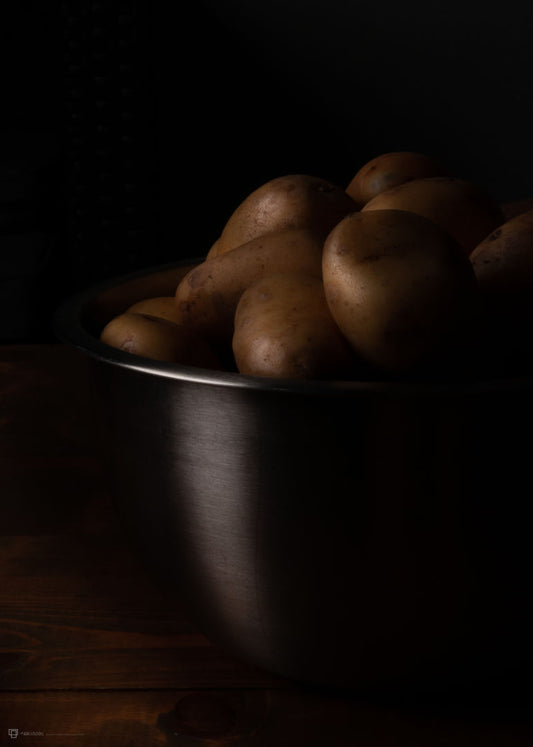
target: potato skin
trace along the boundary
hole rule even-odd
[[[499,360],[501,366],[519,366],[533,356],[533,344],[530,339],[533,322],[533,209],[508,220],[483,240],[469,256],[478,282],[483,303],[484,321],[484,345],[488,365],[493,365]]]
[[[176,304],[174,296],[160,296],[158,297],[148,298],[137,302],[131,305],[127,310],[128,312],[145,314],[168,320],[178,324],[183,323],[183,316]]]
[[[400,151],[382,154],[370,160],[359,169],[345,190],[361,207],[378,194],[408,181],[415,179],[437,176],[449,176],[447,170],[433,158],[421,153],[405,151]]]
[[[323,241],[316,233],[308,229],[296,229],[270,233],[252,240],[230,251],[206,260],[188,273],[176,289],[175,300],[179,312],[187,322],[208,339],[221,343],[231,344],[235,311],[240,297],[247,287],[265,275],[280,272],[300,272],[321,277]]]
[[[235,329],[233,339],[233,351],[239,372],[247,375],[299,379],[322,379],[349,378],[356,370],[357,362],[351,350],[335,323],[327,306],[321,278],[295,273],[280,273],[264,277],[249,287],[241,296],[235,316]]]
[[[349,215],[335,227],[326,240],[323,257],[323,278],[325,293],[333,318],[356,353],[376,369],[386,374],[405,374],[430,368],[435,361],[443,362],[455,350],[461,350],[474,331],[479,315],[479,296],[474,273],[468,258],[453,238],[426,218],[406,211],[375,210]]]
[[[430,219],[453,236],[463,248],[466,254],[470,254],[477,245],[496,228],[504,222],[504,216],[501,208],[484,189],[468,181],[452,177],[427,177],[406,182],[378,194],[365,204],[361,211],[390,209],[410,211]]]
[[[308,228],[320,234],[323,239],[338,221],[348,213],[359,208],[343,188],[319,177],[297,174],[278,177],[267,182],[249,194],[230,216],[219,237],[216,252],[219,255],[253,239],[271,232],[297,228]]]
[[[141,300],[164,296],[174,296],[176,287],[190,268],[190,264],[172,267],[151,272],[138,276],[118,285],[114,285],[101,293],[91,301],[89,308],[91,317],[96,325],[101,327],[112,318],[124,312],[135,303]]]
[[[207,343],[192,330],[183,325],[178,325],[168,320],[140,313],[126,312],[115,317],[106,324],[100,335],[101,341],[111,346],[139,356],[155,360],[208,368],[221,369],[220,359]]]
[[[216,256],[217,256],[219,247],[219,240],[217,237],[217,240],[213,243],[208,252],[206,256],[206,259],[212,258]]]
[[[533,247],[533,209],[507,221],[490,234],[475,248],[470,257],[481,291],[488,297],[509,296],[509,301],[518,300],[515,293],[526,294],[519,299],[528,303],[529,309],[533,311]]]

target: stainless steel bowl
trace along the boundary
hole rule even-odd
[[[399,683],[474,683],[491,675],[514,676],[533,662],[532,616],[529,601],[532,574],[531,425],[533,421],[533,380],[398,382],[306,382],[255,378],[151,361],[102,345],[97,336],[107,320],[144,296],[170,294],[192,262],[155,268],[91,288],[62,304],[55,321],[58,338],[90,356],[99,394],[113,489],[119,511],[152,572],[185,600],[191,618],[215,644],[269,671],[301,681],[368,689]]]

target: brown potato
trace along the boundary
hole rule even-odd
[[[139,301],[130,306],[127,311],[133,313],[142,313],[171,321],[178,324],[183,322],[183,316],[176,304],[174,296],[158,296],[160,297],[149,298]]]
[[[308,228],[318,233],[324,238],[334,225],[345,215],[357,209],[357,205],[341,187],[319,177],[298,174],[283,176],[270,180],[248,195],[232,214],[223,229],[216,250],[217,254],[222,254],[257,237],[275,231],[299,228]]]
[[[490,233],[505,221],[501,208],[484,189],[465,180],[452,177],[429,177],[405,182],[374,197],[361,209],[365,211],[392,209],[410,211],[428,218],[452,235],[468,255]]]
[[[403,374],[424,368],[446,359],[455,350],[461,349],[473,334],[479,313],[479,300],[476,280],[469,259],[455,240],[431,221],[414,213],[396,210],[373,210],[349,215],[335,227],[325,242],[323,258],[323,279],[326,298],[335,321],[355,352],[375,368],[386,373]]]
[[[421,178],[437,176],[448,176],[447,170],[433,158],[417,152],[404,152],[400,151],[382,154],[364,164],[355,175],[345,190],[361,207],[378,194],[405,182]]]
[[[266,276],[249,287],[241,296],[235,315],[235,329],[233,339],[233,352],[238,369],[241,373],[256,376],[304,379],[346,378],[352,375],[356,369],[356,359],[334,321],[327,305],[321,278],[295,273],[280,273]]]
[[[212,245],[208,252],[205,259],[209,259],[214,257],[217,256],[219,247],[219,239],[217,239]]]
[[[483,301],[486,343],[489,358],[499,357],[501,364],[505,366],[513,359],[533,354],[533,344],[531,340],[531,331],[533,323],[533,209],[507,221],[483,240],[469,256],[477,279]]]
[[[230,251],[207,260],[190,271],[176,289],[176,305],[184,319],[208,339],[221,343],[231,344],[235,311],[241,294],[254,282],[265,275],[277,272],[301,272],[321,277],[323,240],[312,231],[305,228],[270,233],[252,240]]]
[[[144,314],[126,312],[110,320],[101,332],[100,340],[111,346],[139,356],[155,360],[178,363],[194,366],[219,369],[221,365],[219,358],[202,338],[184,325],[178,325],[168,320]]]
[[[526,303],[529,310],[533,311],[533,230],[533,209],[507,221],[486,237],[475,249],[470,256],[481,289],[488,299],[505,296],[506,304],[515,302]]]
[[[132,305],[140,300],[163,296],[173,296],[177,286],[184,276],[190,269],[190,265],[181,264],[177,266],[164,269],[157,269],[128,279],[103,291],[90,301],[87,307],[87,314],[98,325],[103,325],[110,319],[124,312]]]

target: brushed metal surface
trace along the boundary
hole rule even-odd
[[[472,684],[491,676],[515,677],[533,661],[529,592],[533,561],[530,537],[532,520],[530,467],[533,382],[529,379],[462,384],[400,385],[372,382],[281,382],[153,363],[100,346],[87,313],[102,290],[101,286],[75,297],[58,312],[56,328],[60,338],[84,351],[93,360],[112,484],[118,509],[147,565],[161,582],[181,595],[192,618],[214,643],[270,671],[303,681],[367,689],[400,682]]]

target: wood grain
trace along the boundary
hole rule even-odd
[[[224,689],[212,690],[123,692],[7,693],[0,702],[0,737],[10,728],[40,732],[44,735],[24,736],[24,744],[60,747],[111,747],[116,744],[125,747],[150,747],[160,745],[187,747],[234,745],[238,747],[356,747],[475,747],[529,747],[533,742],[533,728],[523,711],[516,708],[468,713],[461,709],[380,704],[357,701],[350,697],[311,692],[301,689],[296,691]]]
[[[154,584],[117,537],[66,538],[60,535],[35,537],[9,537],[2,544],[0,555],[0,689],[123,688],[161,688],[242,686],[253,687],[274,685],[275,679],[237,661],[215,648],[191,624],[177,602]]]

